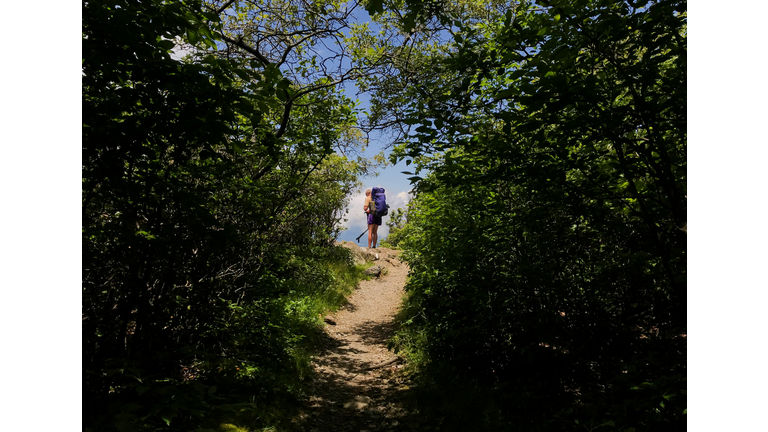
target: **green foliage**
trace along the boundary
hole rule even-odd
[[[407,235],[407,231],[403,231],[407,224],[407,209],[398,208],[389,213],[389,217],[386,223],[389,228],[389,232],[387,238],[381,242],[381,247],[398,249],[401,241]]]
[[[229,410],[254,413],[252,424],[266,424],[265,406],[289,400],[299,393],[320,311],[337,306],[362,274],[351,266],[348,253],[332,246],[344,207],[363,169],[334,150],[357,145],[349,136],[354,119],[352,102],[332,86],[296,95],[277,67],[260,67],[212,55],[220,39],[218,14],[203,11],[199,2],[117,0],[111,3],[85,2],[83,8],[83,397],[85,430],[194,430]],[[170,51],[183,40],[196,56],[184,62],[171,59]],[[254,399],[242,403],[244,393]]]
[[[407,213],[393,212],[389,244],[401,248],[412,269],[400,332],[392,342],[413,360],[428,413],[450,417],[444,428],[462,430],[635,430],[679,429],[685,420],[686,179],[686,2],[673,0],[641,4],[588,0],[509,4],[497,1],[365,3],[380,25],[379,35],[362,25],[348,30],[346,11],[337,0],[310,3],[288,0],[270,2],[120,1],[83,4],[83,383],[85,430],[205,430],[266,427],[288,417],[282,409],[300,392],[322,312],[339,306],[362,272],[350,266],[348,253],[331,246],[349,193],[372,165],[353,156],[364,139],[355,128],[355,105],[338,88],[354,78],[362,91],[373,91],[367,129],[388,128],[402,139],[392,158],[409,162],[417,194]],[[184,62],[171,59],[170,51],[179,45],[190,51]],[[329,68],[328,58],[338,59],[338,69]],[[340,41],[328,55],[328,40]]]
[[[413,161],[417,195],[410,208],[400,245],[411,268],[401,330],[394,344],[417,359],[423,388],[440,402],[436,411],[453,419],[456,430],[568,430],[578,427],[624,430],[664,430],[684,427],[686,360],[686,239],[683,229],[686,219],[686,2],[668,1],[636,5],[597,0],[538,5],[524,2],[499,19],[468,25],[457,18],[453,48],[447,56],[435,57],[434,74],[442,79],[416,82],[396,97],[413,101],[402,108],[409,124],[420,125],[397,149],[393,158]],[[455,394],[477,395],[472,403]]]

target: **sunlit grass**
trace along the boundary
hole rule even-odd
[[[360,281],[371,279],[363,273],[372,263],[353,265],[346,249],[339,248],[331,251],[326,255],[313,260],[303,260],[298,263],[302,268],[302,278],[290,282],[290,293],[281,299],[288,338],[287,349],[294,367],[290,368],[291,373],[277,378],[285,392],[283,396],[266,400],[256,400],[252,403],[234,404],[235,412],[226,408],[220,411],[221,416],[214,424],[218,424],[217,432],[281,432],[287,429],[286,422],[295,415],[296,407],[292,397],[302,395],[306,391],[307,379],[313,373],[311,361],[320,346],[324,316],[336,311],[347,302],[347,297],[356,290]]]

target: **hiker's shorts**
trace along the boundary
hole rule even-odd
[[[380,216],[376,216],[372,214],[369,213],[367,216],[367,224],[370,225],[374,224],[378,225],[382,225],[382,217]]]

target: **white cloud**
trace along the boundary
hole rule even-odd
[[[410,200],[412,199],[411,191],[403,191],[392,197],[389,203],[391,211],[398,208],[405,208]]]
[[[357,232],[363,232],[367,227],[366,215],[363,210],[363,205],[365,198],[364,192],[362,192],[357,194],[353,195],[347,208],[346,220],[341,224],[344,226],[350,231]]]
[[[182,59],[187,55],[192,52],[191,50],[187,49],[178,44],[172,49],[171,54],[171,58],[178,61]]]
[[[191,45],[182,41],[178,36],[174,41],[176,45],[172,49],[170,55],[173,60],[179,61],[189,54],[190,54],[197,50]]]

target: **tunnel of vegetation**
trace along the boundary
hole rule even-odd
[[[415,401],[425,415],[450,419],[442,427],[451,430],[678,430],[686,419],[686,1],[671,0],[644,2],[596,0],[513,2],[497,0],[427,1],[244,0],[83,2],[82,296],[84,425],[87,430],[194,430],[218,425],[206,423],[227,411],[254,410],[253,428],[277,422],[263,407],[300,395],[319,313],[340,303],[359,275],[344,251],[332,246],[349,196],[379,162],[360,158],[366,132],[384,131],[392,146],[391,159],[413,166],[414,199],[406,211],[392,211],[389,244],[403,249],[411,271],[394,348],[408,357],[414,377]],[[349,82],[371,97],[365,116],[342,89]],[[373,24],[356,24],[353,14],[364,7]],[[181,47],[188,54],[182,61],[171,55]]]

